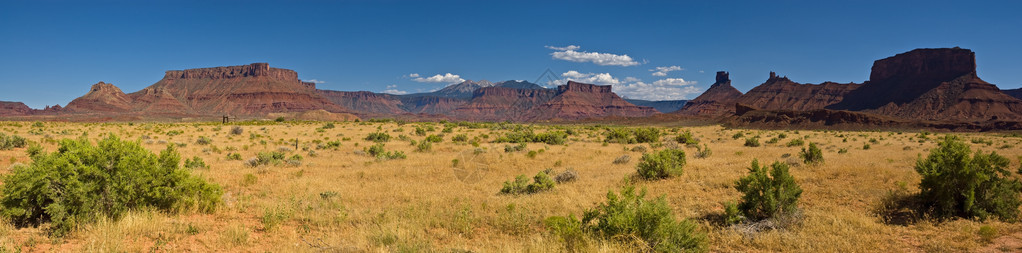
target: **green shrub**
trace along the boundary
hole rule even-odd
[[[561,217],[549,217],[545,222],[550,231],[561,238],[570,251],[579,243],[584,243],[583,234],[632,244],[642,245],[642,248],[655,252],[702,252],[707,250],[706,234],[697,230],[696,223],[686,220],[677,221],[664,196],[651,200],[645,198],[646,193],[644,189],[636,195],[634,186],[629,184],[623,187],[619,195],[610,190],[607,195],[607,202],[599,204],[596,208],[586,211],[581,221],[573,216]]]
[[[698,142],[693,136],[693,135],[690,130],[685,130],[682,134],[678,135],[674,140],[680,144],[698,144]]]
[[[636,142],[641,143],[655,143],[660,141],[661,133],[660,129],[655,127],[646,127],[644,128],[638,128],[633,130],[635,137]]]
[[[439,143],[443,141],[443,136],[441,135],[430,135],[425,138],[425,141],[429,142],[438,143]]]
[[[14,135],[7,135],[3,133],[0,133],[0,150],[9,150],[15,148],[21,148],[26,147],[27,143],[26,139],[20,136]]]
[[[925,159],[919,158],[914,169],[923,177],[919,185],[922,211],[938,218],[957,217],[985,219],[994,216],[1004,220],[1013,221],[1017,219],[1020,205],[1019,193],[1022,188],[1022,184],[1006,170],[1009,163],[1008,159],[993,152],[986,154],[979,152],[970,157],[972,150],[956,136],[945,136]]]
[[[806,145],[803,139],[800,138],[796,138],[791,140],[785,145],[788,147],[793,147]]]
[[[366,141],[379,142],[385,142],[389,141],[392,137],[388,134],[383,132],[376,132],[374,133],[370,133],[365,139]]]
[[[467,134],[459,134],[452,137],[451,141],[454,142],[466,142],[468,141],[468,137]]]
[[[235,160],[239,161],[243,158],[241,158],[241,154],[237,153],[228,153],[226,157],[226,160]]]
[[[863,146],[863,150],[869,150],[871,147],[872,146],[868,143],[865,143]]]
[[[333,122],[329,122],[327,123],[323,126],[320,128],[325,129],[331,129],[335,128],[335,124]]]
[[[370,155],[377,158],[379,160],[404,159],[407,157],[403,152],[399,151],[385,151],[383,142],[378,144],[370,146],[371,147],[366,147],[364,151]]]
[[[559,145],[564,144],[567,134],[562,131],[553,131],[537,134],[535,134],[532,130],[526,129],[519,129],[507,133],[503,136],[498,137],[492,142],[499,143],[526,143],[531,142],[540,143],[544,143],[552,145]]]
[[[735,187],[739,192],[744,193],[738,207],[744,217],[753,220],[760,220],[775,217],[781,214],[792,213],[797,210],[797,203],[802,191],[790,174],[786,163],[776,162],[771,165],[771,170],[768,174],[767,167],[760,167],[758,160],[753,160],[748,175],[738,180]]]
[[[625,128],[609,128],[605,134],[605,142],[614,143],[618,143],[627,144],[636,143],[636,139],[632,136],[632,132]]]
[[[196,156],[191,159],[186,159],[184,163],[184,167],[190,169],[194,169],[198,168],[207,169],[209,168],[204,161],[200,157]]]
[[[504,194],[532,194],[552,189],[556,183],[546,173],[541,171],[533,177],[533,181],[531,184],[525,175],[519,175],[512,181],[505,181],[503,187],[500,192]]]
[[[731,137],[735,140],[742,138],[745,136],[743,132],[739,132],[735,134]]]
[[[807,148],[803,147],[799,154],[799,155],[803,160],[805,164],[809,164],[813,165],[824,164],[824,159],[821,150],[817,147],[815,143],[810,143],[807,150]]]
[[[233,135],[241,135],[244,131],[244,129],[240,126],[233,126],[230,133]]]
[[[645,179],[663,179],[668,177],[681,175],[683,171],[683,167],[686,163],[684,151],[679,149],[665,149],[657,152],[644,154],[637,166],[637,171],[640,176]]]
[[[196,141],[196,144],[201,145],[208,145],[212,143],[212,140],[209,138],[204,136],[200,136]]]
[[[696,146],[697,150],[696,154],[695,155],[696,158],[704,158],[708,157],[712,155],[712,150],[708,148],[709,147],[705,144],[704,143],[702,147]]]
[[[137,142],[123,141],[112,135],[94,145],[84,138],[77,140],[61,140],[59,151],[33,156],[31,165],[15,167],[3,180],[4,184],[0,190],[0,215],[18,226],[27,226],[50,222],[50,232],[56,235],[64,235],[77,227],[93,222],[101,217],[118,218],[129,210],[149,208],[175,212],[190,210],[211,212],[220,204],[222,191],[218,186],[191,175],[180,167],[180,156],[172,145],[157,155],[145,149]]]
[[[422,152],[430,151],[432,147],[432,142],[426,141],[422,141],[424,142],[420,142],[416,145],[417,151]]]
[[[515,152],[525,150],[526,146],[527,147],[525,143],[520,143],[520,144],[513,146],[509,145],[505,145],[504,149],[506,153],[507,152]]]
[[[758,147],[761,145],[759,141],[759,137],[752,137],[750,138],[746,138],[744,145],[744,146],[751,147]]]

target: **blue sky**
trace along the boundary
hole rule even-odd
[[[615,85],[614,90],[625,97],[652,99],[694,98],[713,82],[715,71],[728,70],[735,86],[744,92],[765,81],[770,70],[799,82],[865,82],[873,61],[916,48],[958,46],[976,51],[980,77],[1005,89],[1022,87],[1022,4],[1016,1],[961,2],[943,1],[716,1],[570,1],[564,2],[500,1],[18,1],[0,0],[0,101],[22,101],[34,108],[65,103],[86,93],[92,83],[111,82],[126,92],[135,92],[158,81],[169,70],[269,62],[271,66],[297,70],[301,79],[321,81],[321,89],[402,92],[428,92],[458,80],[535,80],[548,68],[561,80],[572,79]],[[679,70],[656,73],[657,67]]]

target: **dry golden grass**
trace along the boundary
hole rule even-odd
[[[146,251],[244,251],[407,251],[560,252],[564,247],[546,232],[541,220],[554,215],[579,214],[605,200],[608,190],[616,190],[634,175],[641,153],[630,151],[637,145],[647,146],[647,152],[678,144],[669,141],[677,134],[669,131],[662,146],[645,144],[603,144],[602,131],[574,125],[579,134],[570,137],[566,145],[528,144],[527,151],[505,153],[504,144],[489,142],[505,131],[457,127],[428,152],[420,152],[400,135],[420,142],[426,137],[414,135],[415,124],[337,122],[335,128],[318,130],[324,123],[272,123],[265,125],[243,125],[244,134],[230,135],[231,125],[182,123],[176,124],[141,123],[129,124],[44,123],[42,129],[25,122],[0,122],[0,131],[43,143],[47,151],[53,152],[57,146],[53,139],[76,138],[84,133],[94,140],[113,133],[125,139],[136,139],[155,152],[169,144],[180,143],[181,158],[202,157],[211,168],[192,171],[223,187],[225,204],[213,214],[169,214],[139,209],[118,220],[104,220],[82,228],[66,238],[48,238],[44,228],[17,228],[0,221],[0,248],[30,251],[93,251],[97,252]],[[875,211],[883,198],[903,184],[912,192],[920,179],[913,169],[916,158],[935,146],[935,134],[920,143],[919,132],[775,131],[685,126],[713,151],[709,158],[694,158],[695,147],[682,147],[689,155],[683,176],[659,181],[638,181],[637,185],[648,189],[651,197],[664,194],[678,217],[696,220],[707,234],[711,251],[871,252],[876,251],[1017,251],[1022,225],[992,221],[959,220],[944,222],[924,221],[903,226],[885,224]],[[797,164],[799,147],[785,147],[787,141],[804,136],[824,149],[825,164],[817,166],[797,165],[790,170],[804,191],[799,204],[805,218],[795,227],[751,234],[715,224],[708,219],[723,212],[722,203],[740,198],[733,185],[755,158],[765,163],[779,161]],[[515,196],[497,194],[504,182],[520,174],[531,176],[549,167],[559,172],[571,168],[578,172],[578,179],[539,194]],[[1017,156],[1022,153],[1022,138],[992,133],[966,133],[966,140],[981,139],[992,143],[971,143],[974,149],[997,152],[1013,160],[1012,168],[1018,168]],[[277,166],[249,167],[244,163],[259,152],[285,150],[304,156],[301,166]],[[360,153],[373,142],[364,141],[365,136],[379,130],[392,136],[385,149],[405,152],[408,158],[382,161]],[[31,163],[23,149],[0,151],[0,174],[7,174],[13,163]],[[584,251],[613,252],[631,249],[611,241],[593,240]],[[471,144],[450,142],[455,134],[467,134],[469,139],[489,134],[480,142],[481,154]],[[731,139],[738,132],[760,137],[761,147],[744,147],[745,138]],[[983,240],[977,230],[986,224],[996,229],[998,235],[991,241]],[[337,149],[317,149],[313,140],[342,142]],[[788,137],[770,145],[765,142],[783,132]],[[211,145],[195,144],[200,135],[211,138]],[[632,157],[628,163],[612,163],[623,154]],[[242,160],[227,160],[227,153],[241,153]],[[433,134],[440,134],[443,124],[424,123],[435,127]],[[531,159],[526,152],[544,150]],[[862,147],[876,138],[867,151]],[[297,151],[293,143],[296,138],[300,141]],[[540,130],[556,126],[535,126]]]

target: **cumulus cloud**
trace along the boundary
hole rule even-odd
[[[401,95],[408,94],[408,92],[406,91],[396,89],[397,87],[397,85],[388,85],[385,90],[382,91],[382,93],[392,94],[397,95]]]
[[[550,81],[546,83],[549,86],[564,85],[568,80],[573,81],[601,85],[611,85],[614,92],[623,97],[646,100],[678,100],[691,98],[693,94],[697,94],[702,91],[693,85],[698,82],[685,80],[682,78],[666,78],[647,83],[638,78],[632,77],[627,77],[620,79],[615,77],[609,73],[584,73],[572,70],[561,74],[561,79]]]
[[[633,66],[641,64],[629,56],[607,53],[576,51],[581,47],[573,45],[568,45],[570,46],[562,47],[546,46],[546,48],[556,50],[556,52],[550,53],[554,59],[576,62],[591,62],[603,66]]]
[[[321,81],[316,79],[312,79],[308,80],[302,80],[305,82],[309,82],[319,84],[327,83],[325,81]]]
[[[667,79],[663,79],[655,81],[654,81],[653,85],[668,86],[680,86],[691,85],[697,83],[694,81],[687,81],[681,78],[665,78]]]
[[[459,75],[448,73],[442,75],[438,74],[433,76],[427,77],[420,77],[418,74],[414,73],[409,75],[409,77],[414,77],[412,81],[428,83],[446,83],[450,84],[463,82],[466,81],[459,76]]]
[[[566,84],[568,80],[573,81],[592,84],[603,85],[614,85],[619,84],[622,82],[608,73],[583,73],[573,70],[561,74],[561,79],[554,80],[546,82],[549,87]]]
[[[405,76],[407,78],[415,78],[421,76],[417,73],[412,73]]]
[[[680,71],[684,69],[678,66],[660,66],[662,67],[657,67],[653,69],[648,70],[654,73],[651,74],[654,76],[664,77],[662,76],[667,76],[667,73],[673,71]]]
[[[693,94],[697,94],[701,91],[699,88],[689,85],[684,86],[664,85],[657,85],[656,82],[649,84],[642,82],[638,82],[629,84],[614,86],[613,88],[614,92],[624,97],[633,99],[652,100],[678,100],[691,98]]]

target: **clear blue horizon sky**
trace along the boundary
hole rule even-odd
[[[572,1],[562,2],[518,1],[66,1],[0,1],[0,101],[22,101],[34,108],[66,103],[86,93],[92,84],[102,81],[115,84],[128,94],[157,82],[166,70],[238,65],[267,61],[273,67],[297,70],[302,80],[317,80],[321,89],[407,93],[428,92],[460,80],[535,80],[548,68],[556,74],[556,81],[539,83],[548,86],[569,79],[614,85],[614,91],[629,98],[650,99],[692,99],[713,83],[716,70],[730,71],[733,85],[744,92],[764,82],[771,70],[802,83],[839,82],[865,82],[873,61],[917,48],[951,47],[958,46],[976,51],[979,77],[1004,89],[1022,87],[1022,17],[1020,1],[837,1]]]

